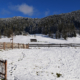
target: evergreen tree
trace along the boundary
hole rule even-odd
[[[59,31],[56,31],[56,39],[60,38],[60,36],[61,36]]]
[[[67,33],[64,29],[62,32],[62,36],[66,41],[67,37]]]

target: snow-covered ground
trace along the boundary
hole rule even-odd
[[[48,47],[50,48],[44,47],[43,48],[37,47],[33,47],[35,48],[25,49],[10,49],[3,51],[5,50],[0,50],[0,57],[1,61],[2,59],[5,60],[5,58],[8,62],[7,69],[7,79],[10,80],[80,80],[80,48],[74,47],[50,47],[52,48]],[[35,38],[39,41],[36,43],[55,43],[53,42],[58,43],[70,43],[71,40],[71,43],[76,42],[74,43],[79,43],[80,38],[79,34],[76,38],[69,38],[66,40],[61,40],[57,39],[59,40],[54,39],[41,35],[37,35]],[[14,37],[14,42],[19,43],[25,43],[30,42],[30,38],[34,38],[34,36],[33,35],[29,36],[20,36],[22,35]],[[2,38],[1,40],[0,38],[0,42],[7,42],[11,40],[7,38]],[[59,77],[57,77],[57,73],[62,75]]]
[[[24,35],[18,35],[13,37],[13,42],[16,43],[24,43],[25,44],[30,43],[34,44],[33,43],[37,44],[41,44],[41,43],[43,44],[46,43],[44,44],[49,43],[80,43],[80,36],[78,34],[77,37],[67,38],[67,40],[61,39],[63,38],[59,39],[55,39],[54,37],[54,39],[47,36],[48,35],[36,34],[36,36],[34,35],[22,36]],[[10,42],[10,39],[12,38],[9,38],[5,37],[4,39],[4,37],[0,39],[0,42]],[[30,42],[30,39],[37,39],[37,42]]]
[[[66,48],[39,48],[23,49],[16,49],[12,50],[0,51],[0,59],[6,60],[5,59],[8,61],[8,73],[7,71],[8,77],[7,75],[8,80],[80,80],[80,48],[72,48],[68,47]],[[61,77],[58,78],[56,74],[57,73],[62,74]]]

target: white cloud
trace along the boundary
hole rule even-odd
[[[48,9],[45,13],[45,16],[47,16],[50,12]]]
[[[26,4],[22,4],[20,5],[13,6],[9,6],[12,10],[16,10],[22,12],[23,14],[30,15],[30,16],[33,15],[34,9],[33,7]]]
[[[18,10],[25,14],[32,15],[33,13],[33,7],[31,6],[25,5],[27,4],[23,4],[18,6]]]

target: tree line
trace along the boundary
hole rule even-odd
[[[58,40],[58,38],[62,38],[67,39],[67,37],[76,37],[76,29],[78,29],[80,34],[80,28],[79,30],[80,26],[79,28],[80,24],[80,22],[75,19],[75,17],[70,17],[72,18],[66,17],[62,18],[62,16],[58,15],[53,15],[55,16],[51,16],[40,19],[35,19],[35,18],[33,19],[29,18],[31,19],[26,18],[18,19],[17,18],[10,20],[6,20],[8,21],[2,20],[0,18],[0,36],[3,35],[9,37],[10,37],[13,32],[15,35],[20,35],[23,31],[27,32],[31,34],[35,34],[38,33],[47,35],[47,34],[51,37],[53,37],[53,34],[55,34],[55,36]]]

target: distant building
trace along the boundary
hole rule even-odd
[[[31,42],[37,42],[37,39],[30,39]]]

